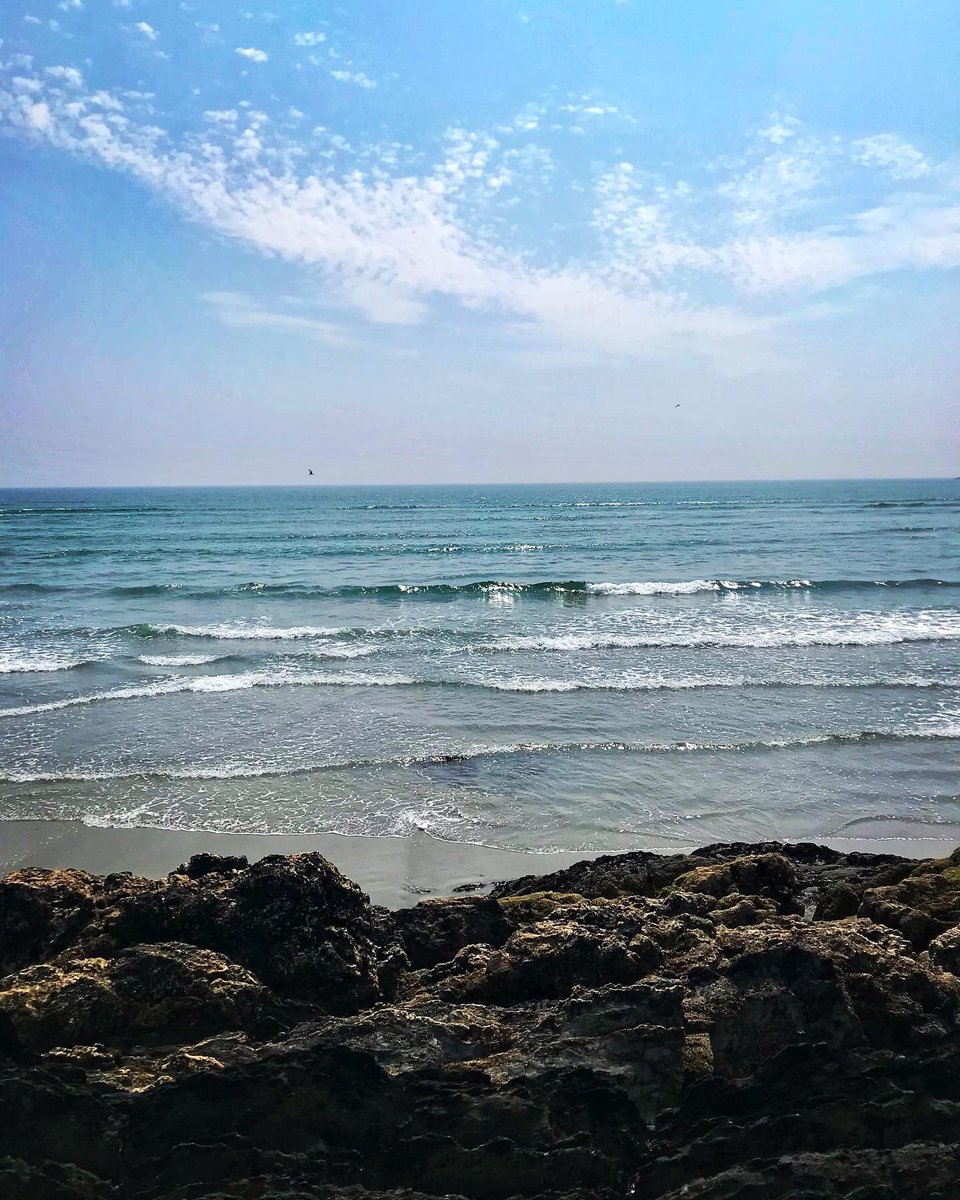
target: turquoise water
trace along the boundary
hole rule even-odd
[[[890,481],[504,487],[0,490],[0,819],[73,817],[94,824],[221,830],[403,834],[424,828],[444,838],[518,848],[659,848],[735,838],[955,837],[960,801],[960,481]]]

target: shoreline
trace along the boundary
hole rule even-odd
[[[123,871],[150,878],[162,878],[198,853],[244,856],[252,863],[271,854],[288,855],[310,851],[319,852],[366,892],[374,903],[395,909],[409,907],[426,898],[450,895],[460,889],[476,895],[500,881],[561,870],[577,862],[597,859],[606,854],[623,854],[623,849],[583,851],[522,851],[447,841],[421,830],[407,837],[336,834],[251,834],[147,828],[104,828],[66,820],[9,820],[0,822],[0,878],[19,868],[32,867],[81,869],[100,875]],[[818,837],[807,839],[839,851],[894,855],[912,859],[939,858],[958,844],[956,839],[892,838],[874,839]],[[634,847],[662,854],[689,853],[697,848],[692,843],[670,847]]]

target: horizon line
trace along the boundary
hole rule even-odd
[[[672,479],[560,480],[528,481],[392,482],[346,483],[323,482],[273,483],[161,483],[127,484],[100,483],[92,484],[28,484],[0,485],[0,492],[70,490],[237,490],[303,488],[327,489],[346,488],[457,488],[632,486],[714,484],[841,483],[877,482],[960,482],[960,476],[932,475],[911,475],[907,476],[795,476],[756,478],[745,477]]]

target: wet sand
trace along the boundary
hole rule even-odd
[[[224,834],[199,831],[173,831],[143,828],[124,829],[89,827],[79,822],[26,820],[0,822],[0,876],[20,867],[73,867],[101,874],[124,870],[159,879],[198,852],[246,856],[252,862],[267,855],[319,851],[366,891],[374,902],[393,908],[406,907],[428,896],[445,895],[461,887],[487,887],[500,880],[558,870],[580,860],[599,857],[599,852],[519,852],[444,841],[423,832],[403,838],[327,834],[309,835]],[[820,840],[839,851],[896,854],[911,858],[942,857],[957,843],[930,839],[857,839],[829,838]],[[692,845],[672,847],[679,853],[695,849]]]
[[[325,834],[309,835],[227,834],[198,831],[172,831],[142,828],[124,829],[89,827],[79,822],[29,820],[0,822],[0,876],[18,867],[74,867],[101,874],[124,870],[150,877],[162,877],[198,852],[245,856],[252,862],[268,855],[318,851],[367,892],[373,901],[394,908],[408,906],[427,896],[448,894],[456,888],[471,885],[489,886],[498,880],[556,870],[594,855],[581,852],[551,853],[523,853],[443,841],[422,832],[403,838]]]

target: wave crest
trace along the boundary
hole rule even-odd
[[[476,746],[445,752],[372,758],[333,760],[287,767],[270,764],[226,763],[214,766],[152,767],[125,771],[67,770],[59,772],[0,771],[0,783],[48,783],[116,781],[206,781],[300,776],[327,771],[392,767],[411,768],[455,768],[482,759],[528,755],[559,755],[575,753],[627,754],[718,754],[759,753],[809,749],[816,747],[960,740],[960,723],[955,722],[937,726],[896,729],[872,729],[822,732],[789,737],[720,742],[687,739],[653,742],[608,741],[584,742],[533,742]]]

